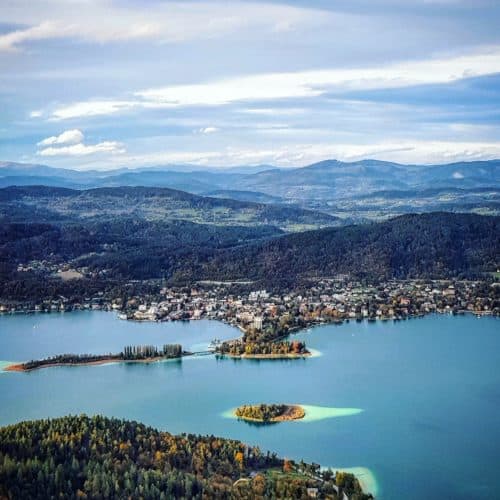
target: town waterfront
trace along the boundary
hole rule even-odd
[[[361,467],[379,499],[462,498],[488,499],[496,497],[500,488],[500,478],[496,472],[500,442],[498,415],[500,407],[500,320],[488,317],[431,315],[423,318],[397,322],[351,323],[318,327],[294,335],[323,356],[293,360],[233,360],[202,356],[150,364],[114,364],[98,366],[58,367],[27,373],[0,373],[0,425],[24,420],[84,412],[134,419],[174,433],[189,432],[236,438],[297,460],[313,461],[328,466],[344,468]],[[149,344],[180,343],[188,350],[202,350],[214,337],[223,340],[240,336],[238,329],[213,321],[162,323],[136,323],[118,320],[113,313],[96,311],[62,314],[0,315],[0,362],[24,361],[61,353],[114,353],[128,344]],[[301,421],[262,426],[226,418],[228,409],[261,402],[301,404],[317,413]],[[332,409],[356,409],[360,411],[342,413]]]

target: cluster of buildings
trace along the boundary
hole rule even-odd
[[[321,279],[296,289],[274,292],[263,290],[235,293],[230,286],[219,285],[184,288],[159,288],[157,293],[127,297],[108,297],[101,292],[95,297],[85,298],[78,302],[69,303],[68,299],[61,297],[36,304],[0,304],[0,312],[49,311],[55,312],[76,309],[95,309],[114,310],[124,319],[147,321],[165,321],[210,319],[223,321],[238,327],[245,332],[284,331],[302,328],[312,324],[350,320],[397,320],[429,313],[452,313],[457,314],[468,312],[480,315],[500,315],[500,283],[483,281],[425,281],[421,280],[389,281],[374,286],[341,279]]]
[[[233,294],[222,286],[211,288],[193,288],[189,290],[161,289],[161,300],[148,302],[134,298],[126,304],[119,304],[124,318],[130,319],[159,321],[176,320],[216,319],[235,325],[244,331],[289,330],[305,327],[311,324],[349,320],[403,319],[435,312],[460,314],[468,312],[480,315],[500,315],[500,284],[494,283],[463,281],[391,281],[374,286],[339,280],[320,280],[305,288],[279,293],[271,293],[264,290]]]

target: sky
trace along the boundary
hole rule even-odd
[[[448,163],[456,161],[500,158],[500,0],[321,0],[271,1],[49,0],[0,0],[0,159],[78,169],[132,168],[173,164],[223,167],[245,165],[301,166],[329,158],[350,161],[369,158],[407,163]]]

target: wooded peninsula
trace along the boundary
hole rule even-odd
[[[302,358],[311,356],[311,352],[307,350],[305,342],[293,340],[293,341],[257,342],[232,341],[228,342],[224,342],[216,348],[216,353],[220,355],[226,355],[230,357],[253,359],[287,359]]]
[[[57,355],[38,360],[31,360],[23,363],[8,365],[4,371],[17,371],[24,372],[46,367],[61,366],[91,365],[115,362],[150,362],[159,361],[163,359],[175,359],[191,353],[183,351],[181,344],[166,344],[160,349],[151,345],[129,346],[125,346],[122,352],[115,354],[104,354],[100,355],[90,354],[65,354]]]
[[[312,494],[317,498],[342,499],[346,493],[350,500],[366,500],[374,497],[363,493],[360,484],[354,475],[330,470],[321,470],[320,465],[288,460],[235,440],[189,434],[175,435],[157,430],[137,422],[97,416],[82,415],[23,422],[0,428],[0,498],[136,498],[165,500],[169,498],[188,498],[193,499],[306,498]]]

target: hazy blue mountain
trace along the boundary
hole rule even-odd
[[[259,192],[251,191],[232,190],[228,189],[227,190],[221,189],[203,193],[203,195],[213,197],[220,198],[233,199],[243,201],[248,201],[260,203],[281,203],[284,201],[282,198]]]
[[[357,162],[347,163],[334,160],[328,160],[298,169],[265,171],[245,178],[239,186],[295,200],[320,200],[351,196],[384,190],[402,190],[412,188],[425,188],[444,186],[468,188],[473,187],[500,186],[500,160],[431,166],[405,165],[374,160],[364,160]]]
[[[442,209],[460,211],[485,211],[489,213],[498,213],[498,207],[490,202],[497,203],[486,193],[476,192],[473,199],[468,199],[457,191],[451,191],[451,200],[447,201],[442,193],[429,194],[428,189],[468,190],[486,188],[500,188],[500,160],[463,162],[440,165],[405,165],[389,162],[369,159],[355,162],[343,162],[335,160],[327,160],[304,167],[280,169],[263,165],[255,167],[238,167],[227,169],[186,165],[171,165],[142,168],[84,172],[38,165],[30,165],[8,162],[0,163],[0,186],[40,184],[81,189],[100,187],[141,186],[172,188],[197,194],[209,193],[213,196],[268,203],[282,202],[343,216],[353,210],[352,215],[357,218],[378,218],[377,211],[364,210],[362,206],[363,196],[384,192],[391,208],[381,215],[393,215],[406,212]],[[398,206],[398,202],[391,200],[391,193],[412,192],[411,196],[407,195],[407,206]],[[350,207],[347,200],[357,199],[356,208]]]

